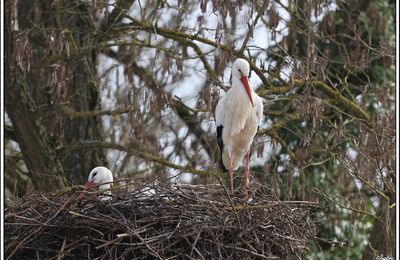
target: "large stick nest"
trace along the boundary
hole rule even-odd
[[[159,185],[146,185],[131,191],[118,193],[108,200],[101,200],[98,196],[87,194],[83,201],[79,201],[79,188],[53,194],[35,193],[17,201],[5,209],[5,256],[9,259],[120,259],[172,259],[176,258],[201,259],[247,259],[251,258],[264,259],[302,259],[307,251],[309,243],[315,235],[315,228],[309,216],[316,204],[308,202],[283,202],[265,193],[259,192],[249,201],[245,202],[237,198],[232,201],[223,187],[217,185],[209,186],[176,186],[172,188]]]

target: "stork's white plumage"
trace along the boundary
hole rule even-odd
[[[232,86],[220,100],[217,105],[215,111],[215,119],[217,130],[217,138],[221,153],[221,161],[220,165],[223,170],[228,169],[230,177],[231,189],[231,193],[233,193],[233,171],[238,169],[240,163],[246,154],[246,161],[244,183],[244,190],[245,196],[247,196],[249,171],[250,147],[255,136],[263,114],[263,104],[261,99],[250,86],[248,79],[250,68],[248,62],[243,59],[238,59],[233,63],[232,74]]]
[[[87,188],[90,189],[94,187],[98,187],[98,189],[104,191],[104,194],[109,195],[111,195],[111,190],[110,192],[111,185],[113,181],[113,177],[112,172],[107,168],[102,166],[98,166],[91,170],[88,177]],[[81,193],[80,196],[81,200],[84,196],[84,193]],[[104,195],[101,199],[103,200],[111,197],[104,197]]]

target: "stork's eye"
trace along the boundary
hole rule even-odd
[[[97,174],[97,172],[94,172],[92,176],[93,179]]]

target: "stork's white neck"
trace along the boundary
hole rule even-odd
[[[238,99],[242,100],[247,104],[247,101],[248,101],[249,104],[251,104],[244,86],[241,80],[235,75],[233,75],[232,80],[232,85],[231,87],[232,91],[236,94],[233,96],[237,96]],[[250,92],[252,96],[254,95],[254,91],[252,87],[250,87]],[[246,99],[247,99],[246,103],[244,100]]]
[[[232,81],[232,88],[243,88],[244,90],[244,87],[238,76],[234,75],[233,74]]]

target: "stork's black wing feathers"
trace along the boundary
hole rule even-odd
[[[223,126],[221,125],[217,127],[217,142],[220,149],[222,152],[223,147],[222,134]]]
[[[221,125],[217,126],[217,142],[220,150],[219,167],[225,172],[227,172],[227,170],[223,163],[222,156],[223,149],[224,145],[223,143],[222,136],[223,127],[224,126]]]

